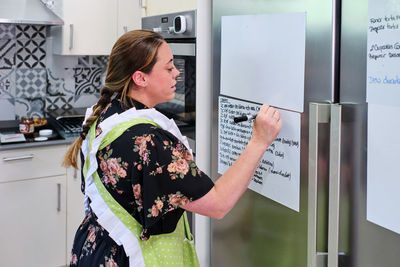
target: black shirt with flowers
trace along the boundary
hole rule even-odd
[[[184,211],[180,206],[188,202],[198,199],[207,194],[214,184],[210,178],[197,167],[192,156],[185,146],[172,134],[151,124],[138,124],[131,127],[109,145],[97,152],[98,173],[102,182],[110,193],[120,205],[130,213],[143,226],[142,239],[146,239],[153,235],[173,232]],[[85,258],[94,253],[93,243],[97,246],[105,238],[110,239],[107,232],[97,223],[94,213],[90,213],[77,231],[72,252],[71,266],[75,266],[80,261],[85,262]],[[115,99],[103,110],[99,118],[98,124],[113,114],[125,111],[121,106],[119,100]],[[97,253],[97,255],[104,255],[100,262],[106,263],[110,258],[109,253]],[[147,108],[142,104],[133,100],[134,108],[139,109]],[[107,250],[116,253],[117,244],[107,241],[116,248]],[[94,229],[98,230],[92,236],[86,232]],[[97,128],[96,135],[100,134],[101,128]],[[84,188],[84,182],[82,178],[82,188]],[[91,227],[86,224],[96,224]]]

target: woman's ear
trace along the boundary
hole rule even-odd
[[[135,71],[132,75],[132,79],[137,86],[143,87],[147,86],[147,83],[146,74],[141,71]]]

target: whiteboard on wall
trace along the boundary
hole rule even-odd
[[[278,136],[265,152],[258,167],[253,176],[248,188],[298,212],[299,208],[300,184],[300,113],[283,110],[279,110],[281,114],[281,118],[284,123]],[[218,169],[218,173],[224,174],[233,163],[242,153],[251,137],[253,121],[248,121],[240,123],[234,123],[233,118],[244,114],[249,115],[257,114],[261,105],[221,96],[219,98],[219,109]]]
[[[284,13],[282,14],[244,15],[234,16],[223,16],[221,23],[221,94],[259,103],[267,103],[276,107],[299,112],[303,112],[304,92],[305,39],[306,31],[306,13]]]

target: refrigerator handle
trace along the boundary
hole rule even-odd
[[[330,120],[330,125],[329,166],[329,201],[328,230],[328,267],[338,267],[339,243],[339,208],[340,186],[340,163],[341,141],[341,106],[337,104],[332,104],[330,108],[331,117]]]
[[[318,127],[319,123],[328,123],[330,120],[331,104],[310,103],[309,116],[309,148],[308,171],[308,230],[307,265],[309,267],[317,267],[317,181],[318,159]]]

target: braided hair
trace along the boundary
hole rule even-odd
[[[100,90],[101,96],[98,101],[93,107],[93,113],[86,119],[82,133],[69,148],[65,155],[62,165],[65,167],[71,167],[78,168],[77,158],[83,141],[86,137],[92,125],[111,101],[114,95],[120,95],[120,100],[123,107],[128,109],[131,100],[128,96],[129,88],[135,84],[131,77],[134,72],[139,70],[145,73],[150,73],[157,60],[157,53],[158,49],[165,40],[157,33],[145,30],[136,30],[125,33],[117,40],[112,49],[108,62],[105,83],[104,87]]]

